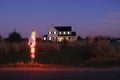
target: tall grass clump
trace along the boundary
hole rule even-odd
[[[118,57],[120,57],[120,43],[111,43],[111,44],[115,50]]]
[[[96,57],[115,57],[116,55],[114,48],[106,41],[104,40],[98,40],[98,41],[90,43],[89,50],[88,50],[90,54],[95,56]]]
[[[72,48],[79,47],[83,47],[87,45],[89,43],[82,41],[73,41],[71,42],[67,42],[66,45],[68,47],[74,47]]]
[[[30,49],[29,51],[28,45],[24,42],[18,42],[20,43],[12,42],[13,43],[5,42],[0,42],[0,63],[10,63],[8,62],[13,63],[23,61],[25,62],[29,60],[29,54],[28,56]]]
[[[56,52],[60,50],[60,45],[57,43],[44,42],[38,42],[36,45],[36,47],[37,51],[36,49],[37,53],[48,53],[49,54],[51,52]]]

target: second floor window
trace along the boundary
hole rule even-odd
[[[66,34],[66,32],[63,32],[63,34]]]
[[[55,32],[54,30],[54,34],[57,34],[56,30]]]
[[[70,33],[71,32],[67,32],[69,36]]]
[[[61,35],[61,32],[58,33]]]
[[[49,30],[48,34],[52,34],[51,30],[50,32]]]

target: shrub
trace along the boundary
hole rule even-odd
[[[54,43],[44,42],[38,42],[36,45],[36,47],[37,51],[36,49],[37,53],[44,52],[44,53],[55,52],[60,50],[60,45],[58,43]]]
[[[89,50],[88,50],[90,54],[95,56],[98,57],[112,57],[116,56],[116,54],[114,48],[107,42],[103,40],[99,40],[99,41],[91,43],[89,47]]]

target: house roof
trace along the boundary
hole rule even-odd
[[[59,31],[71,31],[71,29],[72,31],[71,26],[55,26],[54,28]]]
[[[49,35],[44,35],[41,37],[47,37]]]

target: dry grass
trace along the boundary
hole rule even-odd
[[[111,44],[115,50],[117,55],[118,55],[119,58],[120,56],[120,43],[113,43]]]
[[[96,56],[97,57],[112,57],[116,56],[115,50],[114,49],[108,42],[100,40],[101,41],[91,43],[90,48],[89,46],[89,51],[91,54]]]
[[[88,43],[88,42],[76,41],[72,41],[74,42],[67,42],[66,45],[68,47],[74,47],[72,48],[79,47],[83,47],[89,44]]]
[[[107,42],[103,40],[98,40],[100,41],[90,43],[88,42],[76,41],[72,42],[68,42],[64,44],[57,43],[43,42],[37,42],[36,47],[36,54],[37,56],[36,61],[43,61],[44,64],[44,59],[46,63],[50,61],[51,60],[56,61],[55,64],[56,62],[57,64],[57,60],[62,63],[61,61],[65,62],[66,63],[70,62],[70,61],[74,63],[76,60],[77,64],[79,62],[81,62],[82,58],[86,58],[82,60],[84,60],[89,58],[93,59],[91,58],[99,58],[99,59],[103,57],[114,57],[116,56],[116,52],[115,50],[117,49],[118,51],[118,47],[116,48],[114,49],[112,45]],[[0,42],[0,63],[12,63],[23,62],[21,61],[25,62],[29,62],[30,60],[30,49],[27,42],[13,43],[4,42]]]
[[[58,43],[54,43],[44,42],[38,42],[36,46],[37,51],[36,49],[37,53],[41,53],[42,51],[42,53],[55,52],[60,50],[60,45]]]

